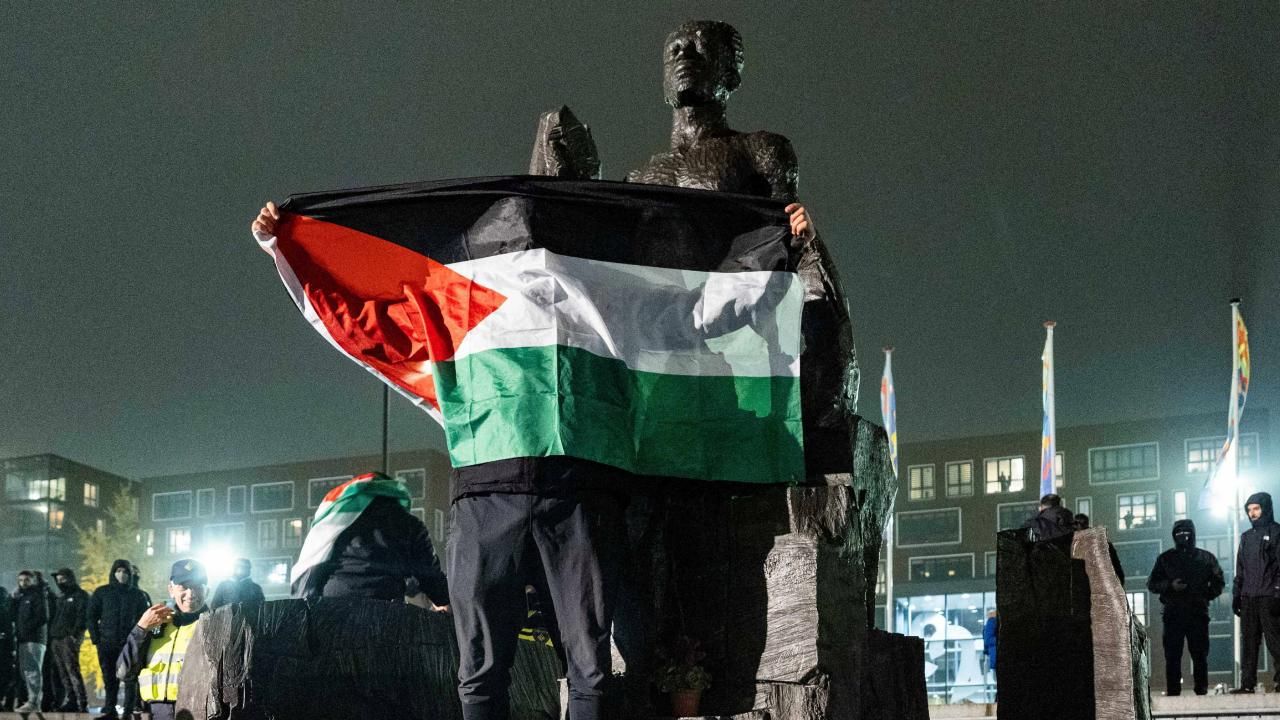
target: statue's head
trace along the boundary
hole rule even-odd
[[[668,35],[663,49],[664,77],[664,96],[669,106],[678,107],[723,102],[740,85],[743,60],[743,48],[741,36],[736,29],[727,23],[715,21],[688,21]]]

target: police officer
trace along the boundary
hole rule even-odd
[[[172,720],[175,716],[175,704],[178,697],[178,685],[186,651],[201,616],[207,609],[205,602],[207,577],[202,564],[187,558],[172,565],[168,587],[170,602],[149,607],[129,634],[117,668],[119,677],[124,680],[138,678],[140,698],[148,704],[152,720]]]
[[[1172,531],[1175,547],[1160,554],[1148,579],[1148,590],[1158,594],[1163,605],[1163,638],[1166,674],[1166,695],[1173,696],[1180,695],[1182,674],[1181,665],[1184,639],[1191,655],[1195,695],[1205,695],[1208,689],[1209,603],[1221,593],[1225,585],[1223,573],[1213,553],[1195,547],[1195,525],[1190,519],[1175,521]]]

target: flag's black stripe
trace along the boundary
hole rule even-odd
[[[595,260],[690,270],[729,272],[794,269],[788,251],[789,226],[782,202],[743,195],[659,186],[600,181],[570,181],[544,177],[518,176],[438,181],[342,191],[292,195],[281,209],[347,227],[390,241],[445,264],[528,249],[545,248],[559,254]]]

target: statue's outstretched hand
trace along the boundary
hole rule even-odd
[[[808,240],[816,238],[816,227],[811,216],[805,207],[800,202],[788,204],[783,210],[789,214],[791,231],[794,236]]]
[[[260,233],[266,235],[274,236],[277,224],[280,217],[279,211],[274,202],[268,201],[251,224],[251,230],[256,233]]]

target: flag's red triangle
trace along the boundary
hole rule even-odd
[[[277,228],[278,247],[297,277],[311,305],[336,343],[347,353],[367,364],[401,387],[438,407],[430,363],[452,359],[464,336],[499,307],[506,297],[460,274],[433,259],[386,240],[347,227],[285,212]]]

